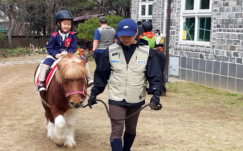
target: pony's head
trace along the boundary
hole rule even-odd
[[[87,81],[85,76],[87,71],[85,67],[86,63],[86,62],[76,55],[72,54],[68,54],[62,57],[62,58],[57,64],[56,79],[59,84],[61,84],[65,92],[66,97],[68,97],[69,103],[72,108],[77,108],[81,107],[84,100],[87,94]]]

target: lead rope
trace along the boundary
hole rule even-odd
[[[120,119],[113,118],[111,117],[106,103],[103,101],[99,99],[96,99],[97,102],[101,102],[105,107],[108,117],[112,120],[118,121],[125,120],[132,117],[133,116],[137,114],[142,110],[147,107],[150,106],[151,110],[160,110],[162,109],[162,105],[159,103],[156,107],[155,104],[153,102],[146,105],[145,105],[137,111],[134,113],[124,118]],[[84,106],[82,107],[84,108],[88,106],[88,104]],[[89,96],[91,95],[86,94]]]

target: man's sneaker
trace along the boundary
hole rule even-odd
[[[43,85],[39,85],[38,88],[39,93],[41,91],[46,91],[45,86]]]
[[[94,82],[92,77],[87,77],[88,83],[87,87],[88,87],[92,86]]]

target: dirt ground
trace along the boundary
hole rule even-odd
[[[160,111],[152,111],[148,108],[142,111],[140,115],[137,131],[137,136],[133,146],[132,151],[222,151],[243,151],[243,107],[234,106],[227,104],[227,100],[220,100],[224,93],[223,91],[218,94],[206,96],[199,94],[203,90],[207,91],[207,88],[199,88],[197,94],[189,90],[191,86],[186,83],[169,84],[167,96],[162,98],[163,109]],[[33,80],[33,74],[37,64],[25,64],[21,65],[16,65],[0,67],[0,137],[0,151],[34,151],[32,150],[44,151],[71,150],[64,147],[59,148],[47,138],[45,117],[43,108],[39,97],[34,87]],[[86,151],[110,151],[109,139],[110,129],[110,122],[107,116],[103,105],[100,103],[94,106],[92,110],[88,108],[83,109],[79,109],[79,114],[76,120],[75,138],[77,145],[73,150]],[[107,101],[107,89],[103,94],[99,95],[98,98]],[[188,85],[185,89],[178,89],[177,85]],[[94,62],[91,62],[92,72],[94,69]],[[146,102],[149,102],[150,96],[147,96]],[[226,96],[230,99],[232,96]]]

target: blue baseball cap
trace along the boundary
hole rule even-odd
[[[137,31],[137,25],[135,21],[131,19],[125,19],[121,20],[118,24],[117,29],[118,33],[118,37],[123,36],[127,36],[134,37]]]

